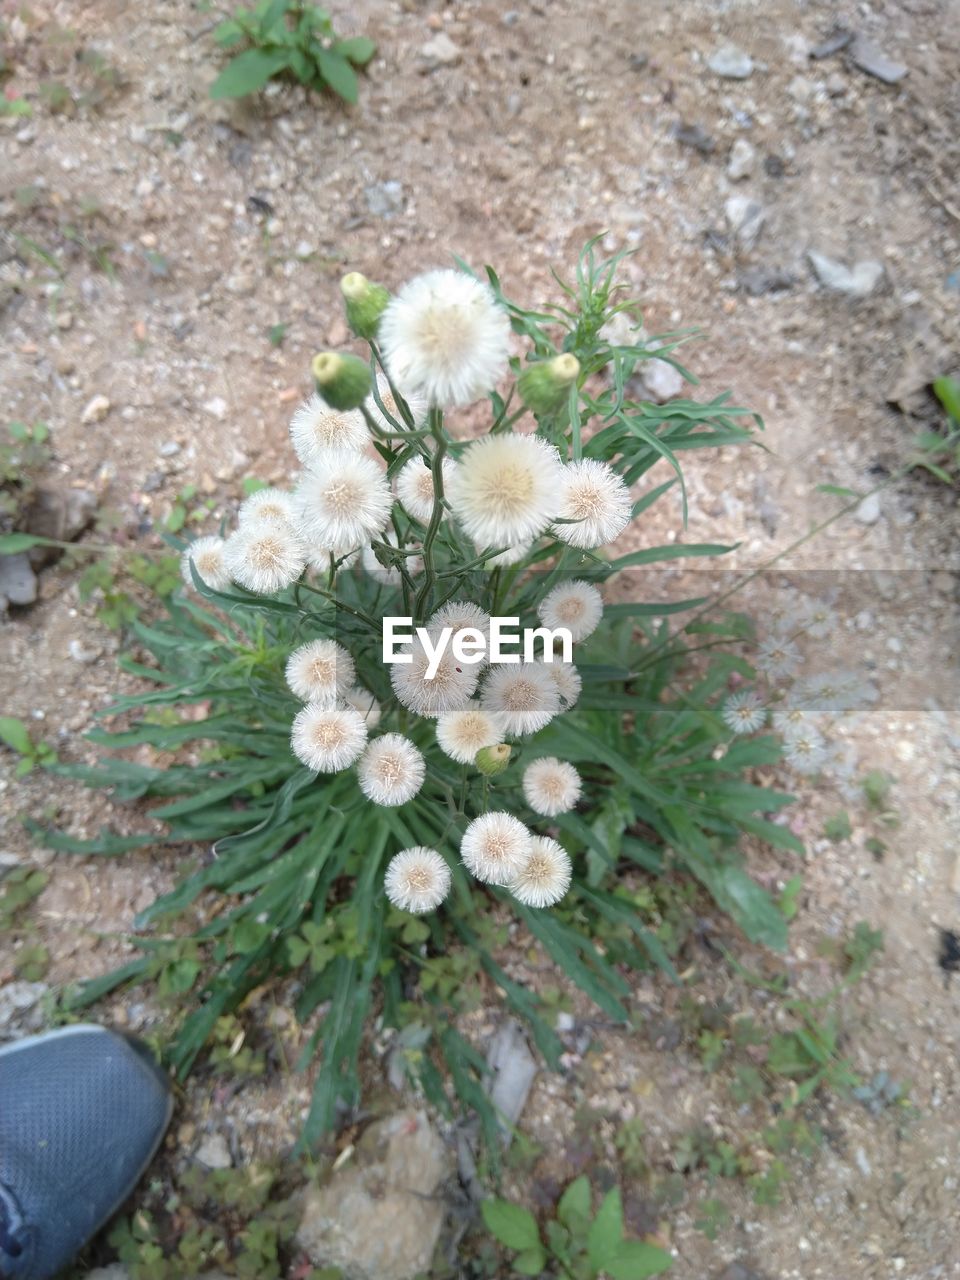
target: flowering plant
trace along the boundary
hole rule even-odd
[[[61,766],[124,801],[164,798],[150,815],[168,825],[163,840],[210,851],[138,920],[143,929],[180,918],[176,932],[136,939],[144,955],[79,992],[90,1002],[123,983],[158,976],[168,991],[196,994],[169,1052],[178,1070],[188,1071],[217,1022],[266,981],[282,982],[300,1022],[311,1027],[303,1065],[322,1049],[305,1136],[313,1138],[358,1098],[357,1053],[368,1014],[395,1032],[403,1066],[438,1106],[449,1102],[440,1066],[446,1062],[457,1094],[496,1126],[482,1088],[483,1062],[454,1023],[459,999],[485,981],[527,1022],[547,1062],[556,1063],[562,1048],[539,994],[509,974],[502,947],[516,927],[613,1019],[629,1021],[630,971],[657,966],[674,976],[669,944],[641,883],[675,868],[693,876],[754,940],[777,948],[786,940],[783,913],[743,869],[736,842],[743,831],[796,851],[798,840],[770,817],[790,798],[744,781],[743,772],[780,758],[774,736],[732,736],[723,714],[730,675],[750,676],[746,661],[715,646],[744,635],[741,617],[696,622],[674,635],[668,618],[702,602],[632,600],[631,573],[659,561],[721,553],[728,548],[676,542],[610,556],[602,550],[675,486],[687,510],[678,452],[748,442],[750,415],[720,397],[706,404],[680,398],[660,407],[633,397],[630,380],[646,359],[675,360],[676,334],[645,342],[614,279],[619,257],[599,263],[589,243],[561,305],[536,313],[507,300],[492,269],[482,281],[465,269],[428,272],[393,295],[353,273],[342,284],[351,329],[369,342],[370,362],[349,353],[322,353],[312,364],[317,392],[293,417],[290,437],[303,469],[292,493],[266,488],[244,501],[230,536],[200,538],[183,548],[185,592],[171,600],[166,621],[133,628],[150,661],[124,659],[125,668],[156,687],[116,702],[110,713],[139,715],[130,728],[90,734],[93,743],[187,753],[167,768],[113,758],[101,767]],[[480,651],[497,617],[571,637],[574,661],[536,659],[490,664]],[[405,662],[383,663],[383,619],[389,615],[423,628]],[[55,847],[116,854],[159,838],[104,835],[91,846],[48,832]],[[492,416],[479,434],[465,431],[450,411],[485,400]],[[441,632],[473,643],[476,656],[462,661],[467,645],[435,646]],[[632,496],[661,461],[673,474]]]

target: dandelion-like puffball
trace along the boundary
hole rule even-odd
[[[191,589],[195,586],[190,567],[191,563],[204,584],[215,591],[226,591],[231,583],[231,577],[226,567],[224,554],[225,543],[222,538],[215,536],[204,536],[193,541],[183,552],[181,558],[181,572],[185,585]]]
[[[299,578],[305,568],[305,552],[299,537],[290,525],[280,523],[263,525],[254,522],[237,529],[226,541],[224,549],[224,564],[233,581],[258,594],[272,594],[290,585]]]
[[[443,407],[469,404],[488,393],[508,368],[510,326],[506,311],[498,304],[489,286],[460,271],[445,269],[428,272],[408,282],[391,301],[380,320],[379,336],[391,379],[405,399],[420,392],[431,404]]]
[[[799,667],[801,660],[800,650],[794,641],[781,636],[774,635],[759,644],[755,660],[756,668],[770,679],[779,679],[793,675]]]
[[[532,762],[524,771],[522,783],[523,794],[530,807],[538,814],[549,817],[570,811],[575,807],[581,795],[582,786],[580,775],[573,765],[553,757],[543,757]]]
[[[478,751],[486,747],[494,746],[502,741],[505,727],[500,719],[487,711],[478,703],[471,701],[468,705],[458,710],[445,713],[438,718],[436,728],[437,742],[443,752],[456,762],[463,764],[473,764]]]
[[[377,389],[381,402],[394,422],[390,422],[389,418],[381,411],[372,394],[367,399],[364,406],[376,425],[384,432],[395,434],[399,430],[410,429],[399,409],[393,392],[388,382],[381,373],[377,375]],[[423,393],[412,390],[401,392],[414,421],[414,428],[419,427],[426,419],[428,408],[428,399]]]
[[[252,494],[244,500],[238,511],[238,527],[244,527],[248,525],[295,525],[297,519],[296,512],[291,494],[278,488],[265,488]]]
[[[819,732],[811,727],[805,730],[796,732],[785,739],[784,755],[789,764],[798,772],[804,775],[816,774],[829,758],[828,746]]]
[[[347,547],[352,548],[367,543],[384,528],[389,518],[392,496],[382,471],[376,462],[362,454],[338,450],[328,450],[317,456],[302,476],[294,496],[305,541],[314,546],[331,550]]]
[[[489,644],[490,615],[473,602],[467,601],[452,600],[441,606],[430,618],[427,625],[432,635],[437,636],[444,628],[449,628],[454,636],[467,629],[472,629],[481,633],[488,648]],[[482,660],[478,665],[482,667],[487,663],[488,659],[485,651]]]
[[[374,729],[380,722],[382,711],[379,703],[372,693],[361,686],[357,685],[342,694],[342,701],[347,705],[357,710],[364,720],[368,729]]]
[[[616,539],[631,520],[632,504],[629,489],[621,477],[606,463],[589,458],[569,464],[564,468],[559,507],[556,514],[564,520],[577,522],[554,525],[553,532],[557,538],[572,546],[585,549],[599,547]]]
[[[511,548],[520,543],[528,542],[543,531],[558,512],[563,475],[563,468],[556,448],[540,436],[509,434],[483,436],[469,445],[451,479],[447,496],[455,516],[472,540],[482,548]]]
[[[800,610],[798,627],[811,637],[817,639],[824,639],[833,633],[836,627],[836,613],[826,601],[805,601]]]
[[[367,728],[362,716],[352,707],[332,707],[312,702],[300,710],[294,719],[291,734],[291,745],[294,755],[305,765],[316,772],[333,773],[346,769],[359,757],[367,741]]]
[[[816,728],[816,722],[818,714],[813,708],[799,701],[794,700],[792,695],[773,711],[772,718],[774,728],[787,738],[802,734]]]
[[[358,766],[358,777],[361,789],[370,800],[381,806],[394,807],[405,803],[420,791],[425,775],[425,761],[421,751],[408,739],[399,733],[389,733],[371,741],[362,756]]]
[[[304,701],[332,705],[355,680],[355,667],[352,657],[343,647],[331,640],[321,638],[303,645],[291,653],[286,664],[285,674],[287,683],[294,695]]]
[[[535,732],[544,727],[560,710],[560,693],[556,683],[549,673],[548,664],[532,663],[495,665],[488,670],[481,695],[481,703],[488,712],[502,719],[506,733],[518,735]]]
[[[556,684],[560,694],[562,710],[568,710],[575,705],[580,696],[582,685],[582,679],[576,666],[572,663],[568,663],[554,659],[552,663],[544,663],[544,668],[550,675]]]
[[[575,580],[559,584],[550,591],[539,604],[537,612],[540,619],[546,627],[553,629],[563,627],[569,630],[572,640],[578,642],[590,636],[599,625],[603,612],[602,596],[596,587],[586,582]]]
[[[408,513],[423,524],[429,523],[435,506],[435,490],[432,470],[421,457],[416,457],[408,461],[401,469],[397,476],[395,485],[397,496]],[[450,458],[444,458],[441,465],[442,480],[445,495],[456,466]]]
[[[872,700],[873,688],[855,672],[841,670],[815,674],[798,681],[792,691],[792,697],[814,711],[829,715],[839,715],[859,707]]]
[[[571,861],[567,853],[557,841],[545,836],[533,835],[531,842],[531,850],[519,872],[506,886],[518,901],[530,907],[542,908],[554,905],[563,898],[569,887],[572,873]]]
[[[525,825],[516,818],[504,812],[493,811],[484,814],[470,822],[464,834],[460,850],[462,862],[478,880],[495,885],[506,885],[519,874],[530,853],[533,837]]]
[[[403,910],[419,914],[433,910],[442,903],[449,891],[452,878],[450,869],[443,857],[435,850],[422,846],[417,846],[404,850],[394,856],[388,864],[385,876],[385,892],[392,905]]]
[[[751,689],[735,692],[725,701],[721,714],[726,725],[736,733],[750,733],[762,727],[767,717],[767,710],[757,692]]]
[[[314,394],[295,411],[290,424],[291,442],[299,460],[306,467],[312,466],[326,450],[332,449],[353,452],[362,452],[370,442],[370,435],[362,413],[359,409],[339,411],[331,407],[318,394]]]
[[[435,674],[429,679],[426,672],[431,661],[420,642],[413,642],[410,663],[392,662],[390,672],[391,683],[397,699],[410,710],[425,718],[436,718],[442,714],[463,707],[472,697],[478,682],[478,666],[458,662],[448,647],[441,657]]]

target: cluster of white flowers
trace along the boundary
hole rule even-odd
[[[491,568],[521,563],[542,535],[580,550],[596,549],[616,539],[631,520],[631,496],[621,476],[607,463],[589,458],[565,463],[554,445],[540,435],[506,430],[481,437],[438,457],[435,410],[468,404],[489,393],[508,372],[511,333],[508,315],[488,285],[461,271],[437,270],[416,278],[383,303],[373,322],[386,374],[353,398],[330,392],[327,378],[350,363],[355,378],[359,361],[326,353],[313,364],[319,390],[295,411],[289,433],[302,472],[290,492],[267,488],[244,500],[232,535],[198,539],[183,552],[184,583],[228,593],[232,581],[256,594],[276,594],[312,571],[330,579],[337,569],[355,562],[387,583],[401,581],[400,570],[383,566],[402,555],[406,580],[422,574],[421,542],[449,514]],[[447,648],[437,663],[428,648],[415,641],[411,663],[392,663],[389,676],[396,704],[418,717],[435,720],[435,744],[446,757],[465,768],[479,768],[483,752],[510,751],[507,741],[535,734],[578,701],[582,680],[573,662],[463,663]],[[418,794],[428,773],[423,751],[398,731],[373,736],[383,713],[373,694],[359,684],[352,655],[331,638],[317,638],[297,648],[286,661],[286,684],[303,705],[292,722],[291,750],[308,769],[333,774],[355,767],[360,791],[375,806],[403,806]],[[559,901],[570,882],[570,858],[553,838],[531,832],[518,818],[493,810],[470,822],[459,850],[464,867],[483,882],[507,887],[522,903],[540,907]],[[411,912],[434,909],[452,884],[450,869],[440,852],[417,845],[393,857],[384,883],[391,902]],[[532,813],[551,819],[573,809],[581,798],[581,778],[572,764],[544,756],[525,767],[522,794]],[[585,581],[562,581],[539,602],[538,617],[546,628],[566,627],[575,643],[588,638],[600,623],[604,607],[598,588]],[[580,372],[574,356],[542,362],[520,386],[526,404],[560,403]],[[427,622],[428,632],[472,628],[489,635],[490,617],[474,602],[455,600],[443,604]],[[383,441],[404,437],[414,453],[388,479]],[[365,279],[355,274],[344,281],[348,307],[364,303]],[[413,522],[400,543],[401,514]]]
[[[855,671],[844,669],[801,675],[801,668],[807,656],[802,647],[803,641],[824,642],[835,632],[837,621],[833,610],[827,602],[804,600],[777,609],[768,617],[769,633],[757,646],[752,660],[765,690],[753,687],[736,691],[726,699],[721,712],[725,724],[736,733],[751,733],[762,728],[770,717],[774,730],[783,738],[785,758],[795,771],[805,776],[831,771],[842,784],[851,778],[856,765],[847,746],[832,737],[842,724],[877,698],[875,687]]]

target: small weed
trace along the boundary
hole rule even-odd
[[[957,487],[960,482],[960,380],[948,377],[940,377],[933,382],[933,391],[946,415],[946,422],[942,433],[934,430],[923,432],[914,441],[915,454],[911,465],[924,469],[947,485]]]
[[[33,740],[26,726],[21,720],[7,716],[0,716],[0,740],[20,757],[14,771],[14,776],[19,778],[28,774],[36,767],[42,767],[55,763],[57,759],[54,749],[46,742]]]
[[[9,443],[0,444],[0,530],[19,528],[21,518],[33,500],[40,478],[52,460],[49,429],[43,421],[32,424],[16,421],[9,425]]]
[[[852,834],[852,828],[849,816],[844,810],[831,818],[824,823],[824,835],[835,844],[850,838]]]
[[[81,574],[77,585],[81,601],[97,600],[96,615],[99,621],[110,630],[124,631],[134,623],[142,612],[142,593],[160,599],[168,599],[180,581],[179,558],[171,553],[157,556],[136,553],[124,556],[109,554],[89,564]],[[132,593],[127,586],[139,587],[143,591]]]

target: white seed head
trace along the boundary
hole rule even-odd
[[[211,590],[224,592],[231,586],[231,577],[226,567],[224,554],[225,544],[222,538],[215,536],[204,536],[193,541],[183,552],[181,558],[181,573],[186,587],[193,589],[195,584],[190,570],[191,562],[200,578]]]
[[[798,772],[804,775],[816,774],[829,761],[829,753],[827,745],[821,734],[812,727],[801,732],[799,731],[786,738],[784,744],[784,755],[789,764]]]
[[[361,715],[352,707],[331,707],[315,703],[304,706],[294,719],[291,734],[291,745],[294,755],[307,767],[318,772],[333,773],[346,769],[359,757],[367,741],[367,728]]]
[[[591,459],[571,462],[564,468],[559,508],[556,514],[564,520],[577,522],[556,524],[553,531],[557,538],[576,548],[595,548],[614,541],[630,522],[632,506],[629,490],[621,477],[606,463]]]
[[[358,767],[358,776],[361,789],[366,796],[377,805],[393,807],[406,803],[421,789],[425,776],[425,760],[418,748],[407,738],[397,733],[389,733],[371,741],[361,757]]]
[[[750,733],[762,727],[767,717],[767,710],[756,690],[748,689],[734,693],[727,698],[721,713],[724,723],[736,733]]]
[[[287,662],[285,672],[287,683],[294,695],[304,701],[332,705],[355,680],[355,669],[353,659],[345,649],[334,641],[321,638],[303,645],[291,653]]]
[[[458,710],[444,713],[437,719],[436,732],[438,745],[445,754],[458,763],[469,765],[474,763],[477,752],[483,748],[493,746],[501,742],[506,728],[500,719],[487,711],[478,702],[472,701]]]
[[[531,842],[531,850],[520,870],[507,886],[515,898],[525,905],[536,908],[542,908],[554,905],[563,898],[569,888],[572,872],[571,862],[567,853],[557,841],[545,836],[533,835]]]
[[[590,583],[576,580],[558,584],[544,598],[538,607],[538,616],[544,625],[552,629],[563,627],[568,629],[574,642],[584,640],[595,631],[603,615],[603,601],[599,590]]]
[[[551,663],[543,663],[544,667],[554,680],[560,694],[562,710],[568,710],[576,704],[580,696],[582,685],[582,679],[577,668],[574,664],[555,660]]]
[[[524,771],[522,785],[525,798],[532,809],[542,816],[552,817],[572,810],[580,798],[582,787],[580,775],[573,765],[553,757],[542,757],[532,762]]]
[[[430,660],[422,645],[415,641],[412,646],[411,663],[392,662],[390,669],[391,683],[396,696],[403,705],[417,714],[429,718],[435,718],[444,713],[464,706],[472,696],[478,683],[478,666],[457,662],[449,647],[443,654],[433,678],[426,677]]]
[[[510,325],[506,311],[498,304],[489,286],[462,272],[447,269],[431,271],[408,282],[391,301],[380,320],[379,336],[391,379],[405,399],[419,392],[430,404],[443,407],[468,404],[487,394],[506,371],[509,352]]]
[[[339,411],[331,407],[318,394],[314,394],[295,411],[290,424],[291,442],[299,460],[305,466],[311,466],[329,449],[362,452],[370,442],[370,435],[362,413],[358,410]]]
[[[352,548],[367,543],[385,527],[389,518],[392,496],[382,471],[376,462],[360,453],[329,450],[318,456],[302,475],[294,496],[304,539],[312,547],[329,549]]]
[[[305,553],[300,538],[291,526],[279,523],[263,524],[253,522],[239,528],[227,539],[224,549],[224,564],[233,581],[258,594],[272,594],[287,587],[299,578],[305,567]]]
[[[404,850],[394,856],[388,864],[385,876],[385,892],[392,905],[403,910],[419,914],[436,909],[446,897],[450,889],[452,878],[450,869],[443,857],[435,850],[422,846],[417,846]]]
[[[386,378],[380,373],[377,378],[377,388],[380,399],[390,417],[388,418],[380,409],[371,393],[365,403],[365,408],[376,425],[384,432],[391,433],[410,429],[399,409],[394,395]],[[400,392],[414,421],[414,427],[418,428],[425,421],[429,405],[427,398],[422,392],[412,390]],[[392,424],[390,418],[394,420]]]
[[[285,525],[296,526],[297,518],[291,494],[278,488],[265,488],[254,493],[244,500],[238,511],[238,527],[242,528],[251,525]]]
[[[800,650],[795,642],[787,638],[775,635],[760,643],[754,663],[759,670],[770,679],[779,679],[791,676],[796,673],[801,661]]]
[[[360,713],[369,729],[374,729],[380,723],[382,712],[381,706],[372,693],[357,684],[342,695],[342,701],[347,705],[352,707]]]
[[[427,627],[432,635],[437,636],[445,628],[449,628],[454,636],[467,629],[471,629],[480,632],[489,648],[490,615],[473,602],[467,601],[451,600],[435,611],[428,621]],[[489,662],[485,651],[478,666],[483,667]]]
[[[398,473],[395,484],[396,495],[408,513],[423,524],[427,524],[432,517],[435,504],[435,489],[432,470],[421,457],[416,457],[409,460]],[[441,465],[444,493],[446,493],[456,465],[450,458],[444,458]]]
[[[492,811],[475,818],[467,827],[461,843],[461,858],[465,866],[478,880],[495,885],[506,885],[520,872],[531,850],[532,836],[526,825],[508,813]]]
[[[557,512],[562,483],[563,469],[556,448],[540,436],[510,434],[482,436],[467,447],[451,480],[447,496],[456,518],[473,541],[481,548],[511,548],[520,543],[528,543],[545,529]]]
[[[549,664],[529,663],[496,665],[488,668],[481,694],[481,703],[485,710],[502,720],[506,732],[515,735],[533,733],[544,727],[560,710],[560,693],[556,682],[549,673]]]

